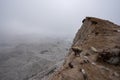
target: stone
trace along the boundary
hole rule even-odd
[[[69,51],[69,53],[66,57],[65,62],[62,67],[64,68],[62,69],[61,69],[57,72],[59,73],[54,73],[50,80],[88,80],[120,80],[120,65],[115,65],[120,63],[120,45],[119,47],[120,41],[120,26],[113,23],[107,20],[91,17],[87,17],[82,21],[83,23],[83,24],[76,34],[75,39],[74,37],[73,43]],[[66,65],[69,66],[71,66],[71,68],[66,67]],[[117,30],[117,32],[112,32],[115,30]],[[71,55],[74,53],[75,53],[75,55]],[[79,57],[76,55],[80,55],[80,56]],[[83,54],[81,55],[79,54]],[[72,57],[74,58],[71,58]]]

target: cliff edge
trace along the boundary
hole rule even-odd
[[[83,23],[81,27],[78,31],[73,41],[73,43],[65,60],[64,63],[58,71],[54,72],[52,76],[51,75],[50,80],[120,80],[120,26],[117,25],[107,20],[100,19],[92,17],[87,17],[81,22]]]

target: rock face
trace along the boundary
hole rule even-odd
[[[52,76],[51,75],[50,80],[120,80],[120,26],[117,25],[109,21],[96,18],[92,17],[87,17],[82,21],[83,23],[83,24],[81,28],[78,31],[75,37],[72,45],[70,49],[69,50],[69,54],[67,55],[64,63],[58,71],[54,72]]]

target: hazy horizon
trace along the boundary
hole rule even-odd
[[[1,39],[8,39],[14,37],[14,38],[20,36],[34,36],[38,35],[39,37],[43,36],[56,37],[69,37],[73,38],[75,35],[75,34],[80,27],[82,23],[81,22],[86,16],[90,16],[95,17],[106,19],[112,21],[117,24],[120,24],[120,12],[119,5],[120,1],[118,0],[18,0],[0,0],[0,12],[1,10],[0,17],[0,35]]]

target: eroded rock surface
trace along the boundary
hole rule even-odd
[[[120,26],[117,25],[109,21],[96,18],[92,17],[86,17],[83,21],[82,20],[83,24],[81,28],[78,31],[75,37],[72,45],[69,51],[69,54],[67,55],[64,63],[58,71],[54,72],[54,73],[50,78],[50,80],[120,80]]]

